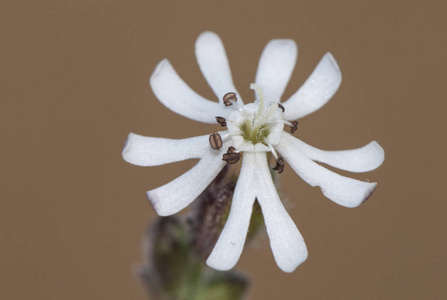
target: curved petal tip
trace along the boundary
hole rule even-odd
[[[375,168],[373,169],[377,168],[382,165],[383,161],[384,163],[385,155],[384,150],[377,141],[372,141],[370,144],[373,149],[374,147],[375,163],[376,161]]]
[[[134,135],[133,133],[129,133],[129,134],[124,144],[122,151],[122,156],[125,161],[129,163],[134,164],[131,159],[132,145],[132,138]]]
[[[201,33],[198,37],[196,42],[200,42],[198,41],[201,40],[211,38],[216,38],[220,39],[218,35],[215,32],[211,31],[205,31]]]
[[[163,199],[161,200],[154,194],[150,192],[152,191],[147,191],[146,194],[148,200],[155,211],[159,216],[163,217],[172,215],[178,212],[178,210],[172,210],[170,206],[162,204]]]
[[[366,202],[369,199],[376,189],[377,185],[377,183],[361,182],[363,183],[363,187],[361,191],[353,191],[351,196],[348,191],[346,193],[348,197],[344,202],[343,200],[345,199],[335,199],[337,200],[331,199],[331,200],[342,206],[349,208],[355,208]],[[323,193],[325,194],[324,190]]]
[[[302,263],[306,261],[308,256],[308,252],[306,247],[303,248],[305,249],[300,249],[299,254],[298,252],[295,260],[288,263],[283,263],[277,262],[278,267],[284,272],[289,273],[291,273],[295,271],[297,267],[301,265]]]
[[[326,58],[330,61],[339,73],[341,77],[341,71],[337,62],[333,55],[329,52],[328,52],[323,56]]]
[[[369,189],[365,191],[364,197],[362,201],[356,206],[358,206],[364,203],[369,199],[376,189],[377,187],[377,183],[371,183],[371,185]],[[355,205],[354,207],[356,207]]]
[[[130,147],[129,138],[131,134],[132,133],[130,133],[127,138],[124,144],[122,151],[122,155],[124,160],[126,160],[125,155],[126,152],[129,148]]]
[[[220,261],[211,256],[206,260],[206,264],[210,267],[216,270],[221,271],[227,271],[231,270],[234,266],[234,264],[229,264],[228,262],[224,261]]]
[[[155,77],[156,78],[163,69],[168,65],[170,65],[170,63],[168,59],[163,59],[157,64],[149,80],[151,83]]]

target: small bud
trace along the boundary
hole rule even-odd
[[[237,100],[236,93],[232,92],[229,92],[223,96],[223,102],[225,106],[229,106],[233,104],[233,102],[236,102]]]
[[[213,275],[207,276],[207,280],[205,285],[198,291],[196,299],[208,299],[231,300],[237,300],[246,299],[246,296],[249,284],[249,279],[245,276],[237,273],[231,272],[222,272],[218,273],[216,271]]]
[[[278,157],[276,166],[272,169],[275,170],[277,170],[280,175],[283,172],[285,165],[284,159],[282,157]]]
[[[223,127],[227,126],[226,125],[226,119],[222,117],[218,117],[220,116],[216,117],[216,119],[217,123],[218,123]]]
[[[299,123],[298,121],[295,121],[291,122],[293,126],[291,127],[290,132],[293,133],[298,129],[298,125]]]
[[[214,133],[209,136],[209,140],[210,144],[213,149],[218,150],[222,147],[222,141],[221,137],[219,133]]]
[[[283,105],[279,103],[277,104],[278,106],[282,111],[283,112],[285,112],[285,109]]]
[[[195,254],[204,260],[208,258],[217,241],[221,231],[224,226],[229,213],[233,192],[235,188],[236,182],[227,178],[218,178],[221,177],[226,177],[229,167],[227,163],[219,174],[202,193],[198,196],[188,217],[190,228],[191,246]]]
[[[240,159],[242,154],[235,152],[235,148],[231,146],[231,147],[228,148],[227,153],[224,154],[222,160],[226,161],[229,164],[233,164],[237,163]]]
[[[183,283],[182,279],[187,276],[190,266],[189,262],[191,253],[188,248],[188,232],[184,223],[177,216],[159,217],[151,227],[145,239],[144,244],[145,263],[139,268],[139,276],[147,289],[155,299],[164,299],[161,295],[169,295],[181,288]]]

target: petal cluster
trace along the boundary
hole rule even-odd
[[[379,167],[384,159],[384,150],[374,141],[358,149],[337,151],[325,151],[314,148],[285,131],[293,121],[303,117],[319,109],[335,94],[341,82],[341,73],[335,60],[330,53],[325,54],[306,82],[289,98],[282,102],[281,98],[290,78],[297,59],[297,46],[293,40],[273,40],[268,43],[261,56],[253,87],[256,92],[255,102],[245,105],[234,85],[224,47],[219,37],[213,32],[203,32],[196,41],[196,57],[202,73],[217,97],[218,102],[205,99],[190,88],[178,75],[167,59],[160,61],[150,79],[150,84],[156,96],[166,107],[187,118],[205,123],[216,123],[217,116],[228,128],[216,133],[219,138],[218,148],[215,143],[210,147],[210,136],[206,135],[178,140],[142,136],[130,133],[123,150],[123,157],[127,162],[141,166],[155,166],[194,158],[200,160],[195,166],[181,176],[162,186],[146,193],[157,214],[164,216],[175,214],[186,207],[199,196],[227,163],[223,158],[225,154],[240,155],[243,160],[227,222],[206,264],[218,270],[230,270],[237,262],[243,250],[253,206],[255,199],[260,204],[274,257],[279,267],[286,272],[291,272],[307,258],[307,249],[302,236],[285,209],[274,186],[267,160],[267,153],[271,151],[283,169],[284,161],[305,181],[312,186],[319,186],[326,197],[338,204],[347,207],[356,207],[365,201],[375,189],[376,183],[365,182],[342,176],[323,167],[318,162],[351,172],[367,172]],[[231,91],[237,101],[224,103],[224,97]]]

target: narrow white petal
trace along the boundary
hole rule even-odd
[[[376,188],[377,183],[373,183],[365,182],[342,176],[327,169],[314,162],[297,149],[291,141],[291,139],[286,138],[282,138],[280,142],[276,148],[281,154],[286,161],[299,176],[305,181],[312,186],[320,186],[323,193],[326,197],[338,204],[347,207],[355,207],[366,201]]]
[[[215,116],[220,116],[225,117],[232,111],[219,103],[210,101],[204,98],[191,89],[178,75],[168,60],[166,59],[160,62],[155,69],[150,79],[150,84],[154,93],[161,103],[174,112],[178,114],[196,121],[213,124],[216,122]]]
[[[208,148],[209,152],[202,157],[198,164],[185,173],[168,183],[153,190],[146,192],[147,196],[158,215],[162,216],[166,216],[174,214],[186,207],[202,193],[203,191],[217,175],[226,164],[222,159],[222,155],[226,152],[229,144],[225,143],[219,151]]]
[[[197,60],[200,68],[205,78],[221,103],[223,102],[223,97],[226,93],[231,92],[237,93],[238,101],[243,102],[235,87],[233,81],[229,64],[225,50],[222,42],[218,35],[208,31],[201,34],[196,41],[195,50]]]
[[[336,61],[330,53],[327,53],[319,63],[311,75],[295,94],[292,95],[283,105],[285,109],[284,118],[288,120],[293,120],[301,118],[317,110],[327,103],[337,90],[341,82],[342,78],[341,73]]]
[[[291,144],[291,145],[297,149],[310,159],[344,170],[352,172],[365,172],[373,170],[379,167],[384,162],[384,150],[375,140],[360,148],[348,150],[332,151],[326,151],[315,148],[284,132],[283,131],[281,137],[287,139]]]
[[[305,261],[308,255],[307,249],[303,238],[294,223],[285,209],[278,195],[272,180],[270,172],[267,164],[266,155],[262,153],[253,153],[257,167],[257,181],[255,186],[257,198],[262,210],[266,227],[274,257],[277,264],[284,272],[293,272],[301,263]]]
[[[254,177],[256,174],[256,166],[254,163],[252,153],[244,153],[241,170],[232,201],[230,213],[223,230],[212,252],[207,260],[207,264],[211,267],[218,270],[225,271],[234,267],[238,261],[244,247],[247,233],[252,212],[253,204],[255,200],[255,194],[258,187],[254,184],[257,182]]]
[[[277,39],[269,42],[264,49],[260,59],[256,76],[255,83],[259,85],[263,90],[266,102],[268,103],[272,101],[279,102],[282,95],[289,81],[297,59],[297,48],[296,44],[293,40],[285,39]]]
[[[209,147],[209,135],[195,137],[184,139],[171,139],[152,137],[147,137],[131,133],[130,133],[123,149],[122,154],[124,160],[130,163],[141,166],[152,166],[161,165],[193,158],[200,158],[208,151],[207,147]]]

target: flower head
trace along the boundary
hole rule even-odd
[[[220,38],[212,32],[203,32],[196,41],[196,55],[201,71],[220,102],[212,102],[195,93],[177,74],[167,59],[159,63],[150,79],[150,84],[156,96],[166,107],[183,116],[204,123],[218,123],[227,129],[213,134],[178,140],[142,136],[131,133],[123,150],[123,158],[128,162],[142,166],[154,166],[194,158],[201,159],[193,168],[167,184],[146,193],[156,212],[162,216],[172,215],[187,207],[209,184],[227,163],[235,163],[242,159],[242,164],[227,222],[207,262],[209,266],[219,270],[230,270],[237,262],[242,252],[255,198],[261,206],[273,254],[278,265],[284,272],[291,272],[307,258],[307,250],[303,238],[282,204],[272,180],[266,154],[271,151],[276,160],[275,170],[281,173],[287,163],[301,178],[312,186],[319,186],[325,196],[341,206],[356,207],[365,201],[375,189],[376,183],[364,182],[339,175],[319,165],[316,161],[344,170],[355,172],[365,172],[377,168],[384,161],[384,150],[374,141],[358,149],[339,151],[325,151],[314,148],[291,135],[297,128],[299,119],[319,109],[333,96],[341,82],[341,74],[335,59],[328,52],[307,80],[287,101],[280,101],[295,65],[297,54],[296,44],[291,40],[273,40],[267,44],[261,56],[255,81],[251,86],[255,93],[255,102],[245,105],[233,84],[228,61]]]

